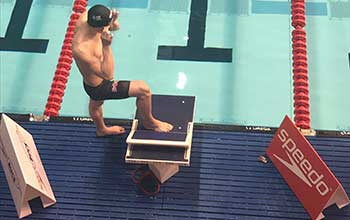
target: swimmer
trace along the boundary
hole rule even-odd
[[[89,103],[89,113],[95,124],[97,136],[115,135],[124,134],[125,128],[118,126],[106,126],[104,122],[102,106],[105,100],[116,99],[123,99],[131,97],[136,97],[136,107],[140,113],[143,125],[146,129],[150,129],[160,132],[169,132],[174,127],[170,124],[159,120],[153,117],[151,106],[151,92],[149,87],[144,81],[138,80],[118,80],[114,78],[114,59],[111,46],[113,38],[112,31],[117,31],[120,27],[118,20],[119,12],[114,9],[110,9],[102,5],[95,5],[86,12],[82,13],[76,24],[72,46],[73,57],[83,78],[83,85],[86,92],[90,98]]]

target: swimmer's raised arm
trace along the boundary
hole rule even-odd
[[[114,62],[112,59],[113,65],[113,67],[108,67],[108,65],[111,65],[111,61],[109,58],[105,58],[101,61],[99,57],[93,55],[93,53],[89,53],[85,51],[80,50],[80,51],[74,54],[75,61],[82,64],[78,66],[84,67],[85,72],[89,74],[94,74],[104,79],[108,80],[113,79],[114,73]],[[103,49],[104,53],[112,53],[111,49],[105,48],[107,49]]]
[[[102,51],[103,55],[103,58],[101,62],[101,72],[105,77],[102,78],[109,80],[114,78],[114,58],[111,46],[110,45],[111,40],[109,43],[107,40],[104,39],[103,40],[103,47]],[[106,41],[107,41],[107,43],[106,45]]]

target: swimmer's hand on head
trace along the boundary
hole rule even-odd
[[[115,31],[120,29],[120,26],[118,20],[117,20],[119,16],[119,11],[116,10],[118,9],[113,9],[115,8],[111,9],[112,13],[112,19],[109,26],[109,30],[111,31]]]
[[[116,20],[117,18],[118,20],[119,12],[117,9],[113,8],[111,9],[112,13],[112,21]]]
[[[110,46],[113,38],[113,33],[110,31],[114,31],[119,30],[120,26],[118,21],[117,20],[120,12],[115,9],[111,9],[112,17],[112,19],[109,25],[102,33],[101,38],[102,42],[104,46]]]

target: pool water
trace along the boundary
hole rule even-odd
[[[185,95],[193,95],[197,96],[195,122],[200,123],[270,126],[278,126],[286,114],[293,117],[293,86],[291,66],[292,62],[290,1],[260,0],[108,0],[93,1],[89,0],[89,6],[99,3],[119,9],[121,29],[116,33],[112,44],[116,65],[115,78],[133,80],[140,79],[146,81],[154,94]],[[71,12],[73,0],[28,0],[24,1],[0,0],[0,89],[0,112],[42,114],[45,106]],[[350,130],[350,102],[348,98],[350,91],[350,1],[336,1],[315,0],[307,2],[307,31],[311,125],[313,129]],[[83,89],[82,78],[77,68],[73,63],[60,114],[64,116],[88,116],[88,98]],[[104,107],[104,116],[111,118],[132,119],[135,112],[135,98],[113,101],[106,101]]]

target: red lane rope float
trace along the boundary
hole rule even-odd
[[[44,115],[49,117],[52,116],[58,116],[65,90],[68,79],[71,66],[73,60],[72,51],[72,42],[74,35],[74,31],[76,23],[80,16],[86,9],[89,0],[75,0],[72,10],[73,11],[70,17],[60,54],[54,75],[53,81],[51,87],[45,108]]]
[[[306,24],[305,7],[305,0],[292,0],[291,2],[292,26],[295,28],[292,32],[292,46],[293,66],[294,106],[294,119],[296,126],[302,129],[310,129],[309,92],[308,85],[308,69],[307,54],[306,31],[302,28],[304,28]]]

